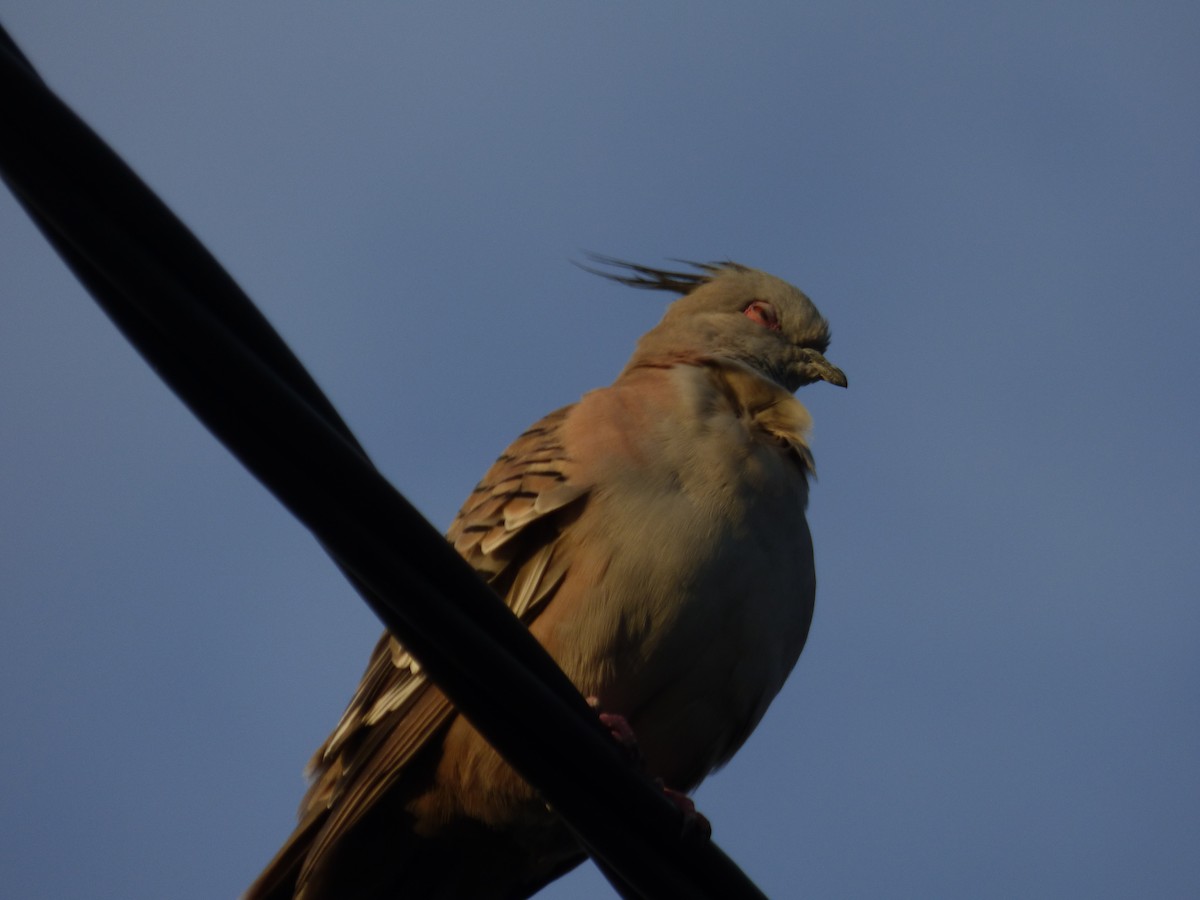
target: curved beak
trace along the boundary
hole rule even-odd
[[[838,368],[832,364],[822,355],[815,352],[808,362],[808,368],[814,380],[822,380],[845,389],[848,385],[847,376]]]

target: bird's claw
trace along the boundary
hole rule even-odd
[[[681,840],[685,843],[706,842],[711,839],[712,831],[711,823],[702,813],[698,811],[693,800],[686,794],[668,787],[659,778],[656,782],[668,800],[674,804],[682,813],[683,821]]]
[[[685,793],[669,788],[659,777],[653,780],[664,795],[682,814],[683,822],[681,840],[686,843],[709,841],[713,829],[708,819],[696,809],[694,802]],[[637,767],[645,772],[645,760],[639,748],[635,733],[623,715],[601,712],[599,698],[592,696],[587,698],[588,705],[596,711],[600,722],[628,754]]]
[[[596,712],[600,722],[628,755],[630,759],[640,770],[645,771],[645,761],[639,748],[635,733],[623,715],[612,713],[601,712],[598,698],[593,696],[586,699],[588,703]]]

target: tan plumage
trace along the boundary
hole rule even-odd
[[[806,441],[809,414],[790,392],[817,379],[845,386],[845,376],[824,359],[829,327],[803,293],[766,273],[730,263],[698,266],[698,275],[621,264],[631,275],[610,276],[628,284],[684,293],[645,337],[615,383],[543,418],[509,447],[467,499],[446,537],[530,628],[581,691],[630,722],[650,771],[685,791],[730,757],[757,724],[804,647],[816,584],[805,511],[812,460]],[[297,830],[246,896],[250,898],[523,897],[579,862],[582,851],[536,795],[454,709],[402,647],[385,633],[343,718],[308,765],[313,781],[302,803]]]

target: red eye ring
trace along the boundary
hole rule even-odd
[[[772,331],[779,331],[781,327],[778,318],[775,308],[768,301],[754,300],[744,309],[744,315],[752,321]]]

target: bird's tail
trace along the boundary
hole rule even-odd
[[[516,900],[529,897],[550,881],[578,865],[586,855],[562,825],[551,829],[531,847],[525,841],[473,821],[460,821],[427,838],[413,833],[405,814],[386,816],[374,809],[373,815],[339,839],[314,866],[309,857],[327,819],[327,810],[311,816],[300,824],[241,900],[383,900],[398,897],[414,900],[457,900],[468,897],[484,900]]]
[[[256,880],[242,896],[242,900],[292,900],[296,895],[299,877],[313,841],[321,829],[328,815],[327,811],[320,811],[301,822]]]

